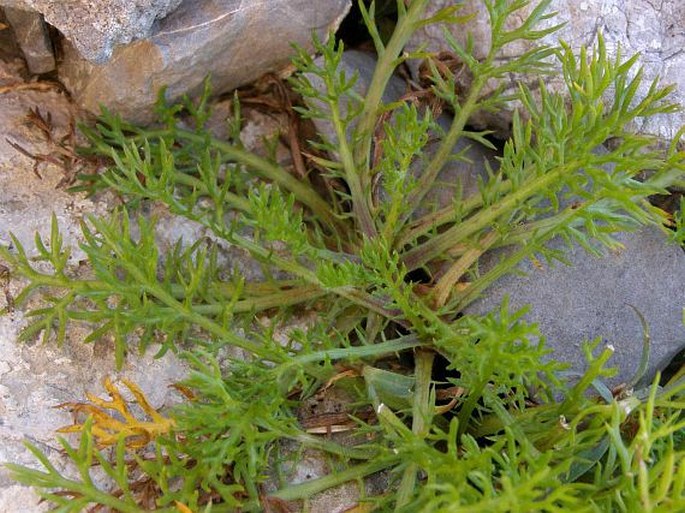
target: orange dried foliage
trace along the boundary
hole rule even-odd
[[[135,398],[132,402],[127,401],[109,378],[105,378],[104,386],[111,400],[103,399],[92,394],[86,393],[89,403],[81,402],[74,402],[59,404],[58,408],[68,409],[75,414],[75,421],[73,425],[64,427],[57,431],[61,433],[73,433],[83,431],[84,424],[78,420],[88,416],[92,417],[92,434],[99,447],[114,446],[122,436],[126,441],[126,446],[130,448],[141,448],[158,437],[170,433],[173,429],[175,424],[173,420],[162,415],[150,405],[141,389],[135,384],[125,379],[120,380]],[[131,410],[130,403],[136,403],[148,418],[139,419]]]
[[[183,504],[177,501],[175,501],[175,505],[179,512],[180,513],[193,513],[193,512],[190,508]]]

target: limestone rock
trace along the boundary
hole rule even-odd
[[[25,513],[43,513],[49,511],[50,505],[39,497],[34,490],[20,485],[14,485],[6,488],[0,491],[0,511],[7,511],[5,512],[17,511],[17,505],[21,503],[21,511]]]
[[[248,3],[241,0],[186,0],[177,10],[155,24],[150,37],[117,48],[107,63],[95,64],[82,58],[74,46],[66,44],[64,61],[59,71],[60,78],[79,104],[96,113],[101,104],[132,121],[147,122],[153,118],[153,109],[159,90],[166,85],[166,99],[174,100],[187,93],[192,96],[200,93],[206,76],[211,74],[214,93],[221,93],[249,83],[267,72],[278,72],[288,65],[293,54],[292,43],[311,48],[312,31],[323,40],[331,30],[335,30],[349,8],[349,0],[329,0],[313,4],[306,0],[276,0]]]
[[[177,399],[167,386],[184,378],[187,372],[186,366],[171,354],[159,359],[153,359],[154,348],[143,358],[130,358],[120,373],[115,372],[112,347],[106,343],[86,344],[82,342],[85,333],[77,329],[70,329],[63,348],[54,344],[22,343],[18,341],[19,331],[28,323],[24,311],[17,307],[11,314],[0,315],[0,463],[11,462],[36,467],[37,461],[22,444],[23,439],[28,439],[45,451],[58,469],[65,469],[65,459],[54,439],[56,429],[72,422],[68,411],[53,409],[59,403],[84,399],[84,391],[102,392],[101,380],[104,376],[125,377],[139,384],[155,407],[169,406]],[[45,119],[49,112],[57,141],[70,131],[70,122],[80,114],[64,94],[41,83],[24,84],[26,88],[11,86],[21,83],[21,71],[0,60],[0,85],[7,88],[0,96],[0,244],[10,244],[8,233],[13,232],[24,246],[30,256],[34,256],[34,234],[39,231],[44,237],[49,234],[53,211],[59,223],[65,244],[74,249],[69,264],[70,269],[78,269],[80,260],[86,258],[77,245],[81,240],[79,223],[85,213],[107,214],[113,205],[105,200],[92,200],[55,186],[62,181],[64,169],[52,164],[41,165],[39,170],[40,178],[34,171],[34,161],[16,149],[14,143],[33,155],[54,152],[39,130],[27,123],[29,109],[39,108]],[[38,499],[32,491],[11,481],[6,469],[0,467],[0,512],[38,513],[48,510],[48,505]],[[15,296],[25,283],[12,274],[9,286],[10,293]],[[0,292],[0,311],[7,306],[4,292]]]
[[[499,306],[504,297],[508,295],[510,308],[514,310],[530,305],[527,320],[537,323],[555,359],[570,363],[572,371],[583,372],[585,367],[581,344],[586,340],[602,339],[598,352],[608,345],[614,346],[614,354],[607,366],[618,368],[618,374],[609,381],[613,385],[630,382],[639,367],[643,341],[642,327],[638,316],[631,306],[640,312],[648,325],[651,339],[649,366],[641,384],[650,384],[657,369],[662,370],[672,357],[685,347],[685,328],[682,323],[685,300],[685,254],[679,246],[667,245],[664,234],[651,225],[635,233],[623,233],[615,236],[625,247],[619,252],[605,251],[603,259],[593,257],[577,244],[567,250],[560,239],[552,241],[551,247],[564,250],[571,267],[558,263],[553,267],[546,265],[540,268],[527,259],[518,267],[525,275],[508,275],[495,282],[482,297],[467,307],[467,313],[484,314]]]
[[[647,0],[600,0],[596,1],[552,0],[548,12],[558,12],[558,16],[545,22],[544,27],[566,22],[562,29],[542,39],[541,44],[556,45],[559,39],[566,41],[575,50],[582,46],[591,47],[596,41],[596,34],[603,33],[609,54],[615,56],[619,48],[624,58],[640,52],[640,64],[644,65],[644,80],[640,93],[644,94],[648,90],[651,80],[659,75],[663,84],[674,84],[679,88],[671,98],[676,103],[685,103],[685,75],[681,72],[685,64],[685,4],[680,0],[665,0],[658,2]],[[474,13],[475,17],[466,24],[447,27],[451,35],[463,45],[470,33],[473,37],[476,56],[483,57],[489,50],[490,31],[487,13],[481,0],[467,0],[460,2],[453,0],[435,0],[429,3],[427,16],[448,5],[463,3],[460,14]],[[685,124],[685,113],[674,115],[659,115],[642,121],[634,129],[669,139]],[[443,32],[444,26],[429,25],[421,29],[414,35],[407,48],[412,51],[422,45],[429,51],[449,51]],[[503,49],[500,58],[522,54],[536,42],[514,42]],[[505,30],[520,22],[539,2],[532,2],[504,25]],[[484,114],[475,123],[494,124],[496,128],[506,129],[506,121],[497,120]],[[557,75],[545,79],[553,89],[560,87],[561,83]],[[418,67],[414,64],[415,73]]]
[[[0,315],[0,512],[42,513],[50,508],[33,491],[14,482],[1,464],[7,462],[36,467],[39,463],[21,443],[26,438],[46,452],[55,466],[66,475],[78,478],[73,468],[69,467],[55,440],[55,429],[71,423],[72,417],[67,411],[52,408],[59,403],[83,400],[85,390],[101,395],[103,376],[128,378],[139,385],[154,407],[171,406],[181,398],[167,386],[186,378],[187,366],[169,352],[158,360],[153,357],[159,346],[149,348],[145,356],[131,355],[120,372],[115,371],[113,347],[105,341],[87,345],[82,341],[87,332],[74,326],[69,329],[63,346],[18,341],[20,330],[27,324],[26,309],[16,307],[11,314]],[[82,113],[54,85],[38,82],[24,83],[25,71],[21,60],[3,56],[0,62],[0,87],[6,90],[0,96],[0,245],[10,245],[9,231],[15,235],[30,257],[35,255],[34,234],[49,235],[52,214],[57,218],[65,245],[73,249],[67,265],[70,271],[79,272],[86,257],[78,245],[82,240],[79,224],[85,214],[107,216],[116,204],[113,195],[97,195],[89,199],[82,194],[72,194],[57,185],[62,181],[64,170],[50,163],[43,165],[34,173],[34,161],[15,147],[35,155],[45,154],[54,156],[59,153],[46,141],[42,132],[27,122],[28,111],[38,106],[44,118],[50,113],[55,140],[59,141],[69,133],[72,119],[82,120]],[[152,205],[150,214],[157,218],[157,240],[161,253],[166,253],[180,237],[187,243],[211,237],[211,233],[191,221],[172,216],[162,205]],[[242,112],[246,121],[241,139],[248,148],[263,152],[263,136],[279,132],[279,126],[269,124],[246,109]],[[219,264],[227,269],[236,269],[249,280],[254,280],[262,267],[236,248],[219,251]],[[8,290],[14,298],[27,283],[12,272]],[[229,103],[216,111],[218,125],[230,114]],[[0,289],[0,312],[7,306],[4,285]],[[226,348],[225,357],[240,357],[242,351]],[[280,327],[274,331],[278,337],[281,333]]]
[[[44,15],[46,21],[58,29],[78,50],[82,56],[94,62],[102,63],[109,59],[115,46],[148,36],[151,28],[156,19],[164,17],[178,7],[182,0],[100,0],[96,2],[88,0],[0,0],[0,5],[27,11],[35,11]]]

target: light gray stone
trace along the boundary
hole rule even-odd
[[[11,25],[17,41],[23,53],[29,71],[34,74],[40,74],[47,73],[55,69],[55,60],[52,45],[43,18],[39,13],[9,8],[5,8],[5,15],[8,21]]]
[[[127,360],[121,372],[115,369],[112,344],[105,341],[84,345],[86,330],[73,326],[68,330],[65,344],[58,348],[54,343],[18,342],[20,331],[27,324],[26,309],[17,307],[10,315],[0,315],[0,463],[8,462],[37,467],[37,461],[23,445],[23,440],[29,440],[45,452],[56,467],[66,475],[78,478],[59,449],[55,439],[55,430],[72,422],[68,412],[52,408],[61,402],[81,401],[87,391],[103,396],[101,381],[105,376],[129,379],[139,385],[154,407],[172,406],[180,398],[167,386],[186,378],[187,366],[169,353],[159,360],[153,357],[158,347],[151,347],[143,358],[136,354]],[[114,196],[105,194],[87,198],[82,194],[72,194],[57,186],[63,179],[63,169],[49,163],[40,167],[41,179],[33,172],[34,161],[14,147],[12,143],[33,154],[50,154],[54,150],[39,131],[25,121],[29,110],[38,105],[44,116],[51,115],[55,138],[59,140],[67,133],[72,119],[81,120],[84,113],[71,103],[68,97],[53,87],[25,87],[23,63],[16,59],[9,62],[0,61],[0,87],[7,88],[0,96],[0,244],[10,245],[9,231],[16,236],[30,256],[35,256],[34,235],[38,231],[44,238],[49,235],[52,213],[57,218],[65,245],[73,249],[68,269],[78,273],[86,256],[77,244],[83,242],[79,225],[84,215],[91,213],[107,217],[116,203]],[[169,251],[180,237],[187,243],[213,236],[195,223],[171,215],[162,205],[153,205],[150,214],[158,218],[157,239],[161,254]],[[12,481],[6,469],[0,467],[0,512],[41,513],[49,509],[48,503],[41,502],[33,491]],[[268,123],[245,107],[243,114],[245,121],[242,139],[247,148],[263,152],[263,136],[275,134],[283,127]],[[261,272],[261,267],[235,247],[222,248],[218,263],[226,269],[235,269],[249,280],[257,279]],[[8,291],[15,297],[27,282],[12,273]],[[215,125],[221,125],[231,113],[226,107],[215,112]],[[6,307],[5,291],[0,286],[0,311]],[[225,354],[234,357],[242,355],[242,351],[227,348]],[[296,325],[303,329],[315,321],[303,319]],[[288,333],[279,327],[274,330],[276,337],[286,337]],[[267,318],[259,321],[268,324]]]
[[[313,4],[306,0],[272,0],[268,2],[245,2],[241,0],[186,0],[178,9],[155,25],[149,37],[117,48],[109,62],[97,65],[82,58],[77,48],[67,44],[63,63],[59,70],[60,78],[79,104],[93,112],[98,112],[101,104],[132,121],[147,122],[153,119],[154,106],[159,90],[166,85],[166,98],[172,102],[187,93],[194,97],[201,92],[205,77],[211,74],[214,93],[220,93],[246,84],[269,72],[278,72],[287,67],[294,53],[292,43],[311,49],[312,31],[321,39],[326,39],[329,32],[336,29],[349,8],[349,0],[330,0]]]
[[[18,339],[20,331],[27,323],[24,309],[17,308],[10,314],[0,316],[0,462],[12,462],[36,467],[37,461],[21,442],[27,439],[45,451],[58,468],[73,474],[55,440],[55,430],[72,422],[68,411],[53,409],[60,402],[83,400],[85,391],[102,392],[101,380],[105,376],[129,378],[140,386],[155,407],[170,406],[177,398],[167,385],[185,378],[187,367],[171,354],[157,360],[153,358],[155,347],[144,357],[131,358],[120,372],[115,370],[112,346],[107,343],[85,344],[81,341],[87,333],[75,328],[69,330],[65,344],[60,348],[54,344],[20,343]],[[72,117],[79,117],[79,112],[66,97],[55,89],[35,87],[4,91],[0,96],[0,244],[10,244],[8,234],[11,230],[22,243],[30,256],[34,256],[34,233],[48,235],[53,211],[60,225],[65,244],[74,248],[69,264],[71,269],[79,269],[79,261],[86,257],[77,245],[82,241],[78,224],[86,212],[107,215],[113,204],[103,199],[95,200],[56,187],[63,178],[63,170],[52,164],[41,166],[39,179],[33,171],[34,161],[13,147],[11,142],[34,154],[49,153],[52,149],[38,130],[32,128],[25,122],[29,109],[39,106],[44,117],[50,112],[56,139],[68,133]],[[36,513],[45,511],[49,508],[30,490],[13,482],[5,469],[0,467],[0,512]],[[0,60],[0,86],[22,83],[20,71]],[[11,275],[10,292],[14,297],[26,283],[15,275]],[[0,294],[0,311],[6,307],[6,298],[3,290]]]
[[[78,50],[83,57],[97,63],[105,62],[110,58],[116,45],[128,43],[133,40],[147,37],[155,20],[164,17],[178,7],[183,0],[0,0],[0,6],[38,12],[44,16],[46,21],[58,29]]]
[[[685,347],[685,328],[683,324],[683,308],[685,304],[685,254],[680,247],[667,244],[665,235],[650,225],[634,233],[621,233],[616,237],[625,247],[619,251],[604,251],[604,258],[596,258],[577,245],[567,249],[561,240],[554,240],[549,246],[564,250],[571,266],[558,263],[553,267],[543,264],[541,268],[528,259],[518,267],[526,275],[514,274],[503,277],[488,289],[484,295],[466,308],[467,313],[484,314],[496,308],[508,295],[510,309],[515,310],[530,304],[527,320],[537,323],[555,359],[569,363],[573,372],[584,372],[585,366],[581,343],[601,337],[602,341],[597,352],[610,345],[615,349],[608,366],[618,368],[618,374],[608,382],[614,385],[630,382],[638,369],[643,345],[642,325],[631,305],[641,313],[648,325],[651,339],[651,352],[648,369],[642,383],[650,383],[657,370],[662,370],[674,355]],[[482,265],[488,266],[487,257]]]
[[[43,502],[41,498],[31,489],[20,485],[15,485],[4,488],[0,491],[0,511],[11,512],[17,511],[18,504],[23,513],[43,513],[49,511],[50,506],[47,502]]]
[[[355,396],[342,387],[332,386],[304,400],[296,412],[302,426],[313,436],[324,436],[331,441],[345,447],[353,447],[367,441],[356,432],[350,418],[364,416],[364,410],[354,411]],[[322,478],[336,473],[336,462],[322,450],[304,449],[297,441],[283,440],[275,452],[263,487],[267,494],[273,494],[289,485],[295,485]],[[305,501],[291,502],[290,506],[299,511],[338,513],[352,511],[357,507],[362,507],[364,497],[373,497],[389,491],[390,474],[387,470],[367,476],[362,480],[351,480],[308,497]]]
[[[603,34],[609,55],[615,56],[619,48],[624,58],[640,52],[640,64],[644,65],[644,80],[638,96],[646,93],[652,79],[659,76],[664,84],[675,84],[678,88],[671,100],[681,104],[685,103],[685,50],[685,3],[680,0],[598,0],[594,1],[552,0],[548,12],[558,12],[558,16],[544,22],[543,27],[565,22],[565,26],[559,31],[541,39],[542,44],[555,45],[559,39],[566,41],[575,51],[581,46],[594,46],[598,32]],[[490,32],[488,17],[483,3],[479,0],[467,0],[460,2],[453,0],[435,0],[429,3],[427,14],[433,13],[444,6],[464,3],[459,14],[474,13],[476,17],[464,25],[455,25],[447,29],[462,46],[470,33],[473,37],[476,57],[483,58],[489,50]],[[674,115],[660,115],[637,121],[634,128],[644,133],[654,134],[670,140],[685,122],[685,112]],[[430,25],[421,28],[408,43],[407,50],[414,50],[424,44],[427,51],[449,51],[443,32],[444,26]],[[499,113],[496,118],[481,112],[473,121],[481,125],[491,125],[502,132],[506,131],[508,118]],[[521,41],[513,43],[505,47],[498,57],[503,59],[521,54],[531,48],[536,42]],[[539,2],[532,2],[504,25],[505,30],[512,28],[529,14]],[[561,78],[557,73],[544,79],[553,90],[562,88]],[[510,83],[513,87],[518,77],[512,77]],[[414,63],[414,73],[418,66]],[[538,77],[532,77],[536,82]]]

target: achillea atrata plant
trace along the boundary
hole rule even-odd
[[[95,127],[83,129],[90,142],[86,152],[110,159],[107,172],[83,182],[88,189],[108,188],[127,200],[112,216],[83,219],[83,246],[93,272],[88,278],[73,275],[56,221],[48,240],[36,239],[40,269],[16,240],[0,254],[12,271],[30,280],[15,302],[18,306],[40,293],[45,306],[32,311],[24,336],[61,340],[72,322],[94,327],[86,342],[113,337],[119,366],[135,342],[143,351],[154,341],[186,358],[193,370],[181,387],[188,400],[165,414],[154,411],[134,384],[127,384],[141,409],[136,415],[113,384],[108,384],[111,403],[95,398],[68,406],[89,417],[67,430],[78,432],[78,445],[59,439],[79,478],[64,477],[35,446],[29,445],[43,469],[7,464],[16,480],[34,486],[59,511],[181,512],[272,511],[336,485],[386,471],[391,483],[387,493],[363,499],[364,511],[685,511],[684,383],[679,372],[668,384],[624,395],[613,395],[602,383],[611,351],[595,356],[587,345],[588,372],[574,384],[559,379],[563,364],[547,359],[536,329],[505,305],[484,316],[464,315],[462,309],[525,258],[563,258],[546,244],[561,236],[571,244],[613,244],[612,234],[645,225],[675,225],[672,237],[682,242],[683,221],[649,204],[648,198],[684,183],[685,155],[678,148],[680,133],[666,151],[655,150],[654,139],[625,129],[635,119],[676,111],[667,88],[653,83],[644,97],[635,96],[642,79],[636,58],[609,57],[600,37],[593,49],[540,46],[504,62],[494,57],[510,43],[539,39],[557,28],[537,29],[550,1],[542,1],[516,29],[504,29],[507,17],[518,16],[528,1],[484,0],[493,29],[489,55],[476,60],[471,49],[449,39],[450,49],[473,77],[470,90],[457,94],[454,74],[429,60],[432,96],[455,115],[450,127],[440,131],[430,109],[408,100],[383,105],[383,92],[398,64],[420,56],[401,53],[410,35],[425,23],[465,23],[457,5],[424,19],[427,0],[397,1],[398,24],[389,40],[381,37],[374,21],[374,4],[359,3],[378,55],[378,65],[364,97],[354,92],[355,77],[341,72],[342,42],[315,43],[321,62],[301,51],[292,87],[307,100],[298,111],[303,118],[324,119],[334,128],[335,140],[317,139],[307,176],[297,177],[271,159],[257,156],[241,146],[238,102],[229,140],[217,140],[204,126],[210,114],[208,94],[196,103],[160,107],[160,123],[153,127],[136,127],[105,111]],[[567,87],[562,95],[548,90],[543,80],[534,94],[522,81],[515,95],[520,104],[496,169],[486,169],[478,195],[455,198],[451,205],[426,210],[424,198],[460,140],[469,139],[492,147],[486,133],[469,130],[468,121],[476,111],[498,112],[514,98],[498,89],[484,96],[484,87],[511,75],[537,76],[559,68]],[[351,447],[310,429],[295,414],[303,399],[332,386],[351,398],[344,424],[359,436]],[[326,452],[339,471],[325,477],[272,490],[283,441]],[[155,220],[142,215],[141,206],[157,204],[208,229],[214,242],[179,243],[170,254],[162,254],[155,240]],[[254,283],[219,264],[219,247],[227,244],[241,248],[262,265],[264,280]],[[285,344],[254,319],[261,312],[284,320],[304,309],[315,310],[317,322],[307,330],[291,330]],[[478,272],[478,261],[489,249],[509,248],[487,272]],[[247,358],[217,361],[226,346],[242,349]],[[439,149],[428,154],[426,147],[431,133],[442,133]],[[107,489],[91,476],[96,465],[113,483]],[[615,143],[605,154],[592,151],[611,137]],[[321,78],[324,89],[312,87],[311,76]],[[420,157],[424,167],[419,174],[411,170]],[[184,111],[193,123],[178,121]]]

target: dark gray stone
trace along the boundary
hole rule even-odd
[[[348,79],[356,74],[357,78],[354,89],[357,94],[363,97],[367,91],[373,76],[377,61],[375,55],[365,52],[354,50],[348,50],[343,53],[339,68]],[[393,76],[389,81],[383,96],[383,103],[390,103],[400,98],[406,91],[406,85],[399,77]],[[313,121],[320,136],[333,144],[337,144],[337,136],[332,124],[328,120],[314,119]],[[306,78],[315,89],[322,92],[325,90],[325,83],[321,78],[312,73],[306,73]],[[343,96],[340,101],[340,109],[343,116],[347,114],[349,106],[349,100]],[[327,110],[326,106],[318,100],[306,99],[320,109]],[[320,66],[324,62],[321,56],[314,60]],[[353,124],[348,131],[348,136],[352,136]]]
[[[623,233],[615,236],[625,247],[620,251],[604,251],[604,258],[596,258],[577,245],[567,250],[561,240],[554,240],[550,246],[565,250],[570,266],[559,263],[552,267],[544,264],[541,269],[528,260],[520,264],[519,268],[525,275],[509,275],[502,278],[487,290],[485,295],[467,307],[466,313],[484,314],[498,307],[505,296],[509,297],[510,309],[518,309],[526,305],[531,306],[527,319],[538,324],[555,359],[571,364],[571,370],[581,372],[586,368],[582,348],[583,341],[602,337],[598,352],[610,345],[615,349],[608,366],[618,367],[618,374],[609,381],[613,385],[630,382],[639,367],[643,344],[642,324],[630,304],[641,313],[648,325],[651,339],[651,357],[643,383],[650,383],[656,371],[663,369],[673,356],[685,347],[685,328],[683,324],[683,307],[685,303],[685,254],[681,248],[667,243],[665,235],[657,228],[648,226],[635,233]],[[486,258],[483,265],[489,265]]]
[[[23,53],[29,71],[33,74],[40,74],[47,73],[55,69],[55,60],[52,46],[43,17],[39,13],[9,8],[5,8],[5,16],[12,27],[17,41]]]

